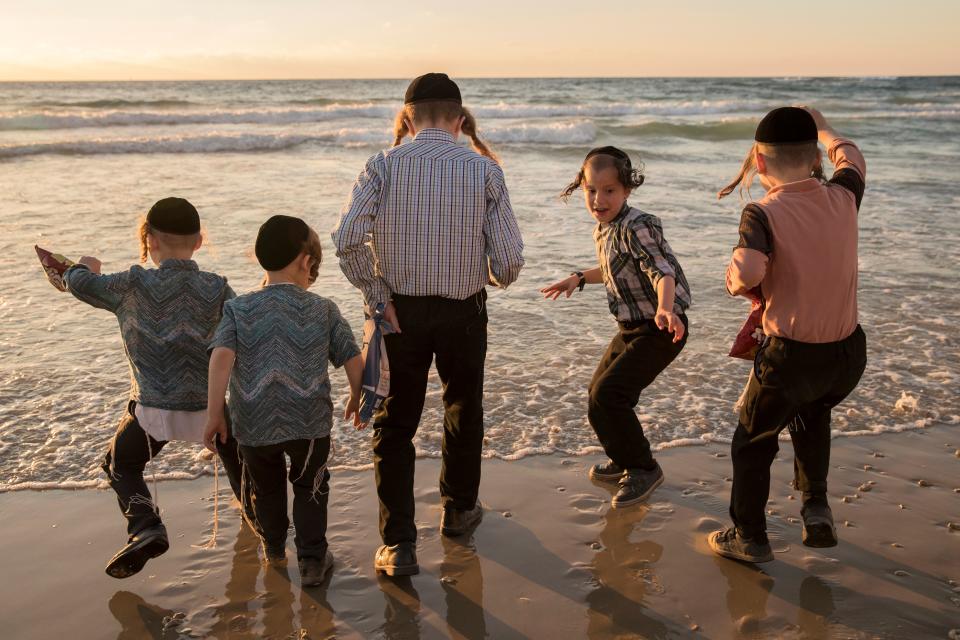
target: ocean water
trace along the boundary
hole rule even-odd
[[[860,143],[868,162],[868,186],[860,216],[860,314],[869,342],[869,367],[857,391],[834,414],[834,434],[854,436],[960,422],[957,288],[960,226],[960,78],[612,79],[462,80],[462,91],[484,134],[500,154],[525,243],[527,264],[517,284],[490,295],[490,344],[486,373],[486,456],[510,459],[545,453],[583,454],[600,452],[585,416],[585,390],[596,362],[616,329],[600,286],[566,300],[543,301],[537,289],[595,261],[590,219],[577,196],[565,205],[556,198],[590,147],[614,143],[644,162],[647,181],[630,202],[659,216],[692,286],[691,338],[683,354],[642,396],[638,410],[650,440],[659,448],[729,439],[736,423],[732,407],[744,384],[750,364],[725,355],[748,309],[745,301],[726,296],[722,283],[742,204],[736,196],[718,202],[714,194],[737,172],[759,118],[771,107],[802,102],[819,107],[839,131]],[[314,291],[335,300],[359,335],[363,317],[358,294],[340,273],[328,234],[366,157],[391,142],[390,127],[406,82],[373,81],[58,83],[0,83],[0,491],[28,488],[99,486],[103,481],[99,465],[128,397],[128,373],[116,322],[110,314],[87,307],[47,285],[32,248],[34,243],[69,256],[98,255],[106,271],[125,269],[138,259],[135,224],[154,200],[175,194],[190,198],[200,210],[210,242],[196,257],[202,268],[227,274],[238,293],[256,287],[261,275],[251,253],[257,226],[274,212],[301,216],[322,233],[326,258]],[[187,478],[211,472],[197,445],[173,443],[150,466],[159,478]],[[442,414],[438,379],[433,374],[416,446],[421,456],[439,455]],[[336,422],[334,468],[370,465],[369,435]],[[335,402],[345,403],[345,379],[339,370],[333,376]]]

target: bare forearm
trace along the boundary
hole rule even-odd
[[[225,347],[218,347],[213,350],[210,358],[208,374],[208,415],[218,415],[223,412],[226,392],[230,376],[235,360],[235,352]]]
[[[364,367],[362,357],[358,355],[345,362],[344,367],[352,395],[359,395],[361,388]]]
[[[671,276],[664,276],[657,282],[658,308],[662,310],[672,311],[674,307],[675,295],[675,278]]]

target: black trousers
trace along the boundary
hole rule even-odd
[[[443,389],[444,415],[440,488],[443,508],[470,509],[475,506],[479,490],[483,433],[483,382],[487,340],[486,292],[482,290],[466,300],[454,300],[437,297],[412,297],[396,295],[393,299],[402,333],[387,335],[385,340],[390,366],[390,393],[375,419],[373,437],[373,448],[377,490],[380,506],[380,533],[385,544],[392,545],[402,542],[415,542],[417,535],[413,489],[415,462],[415,448],[412,441],[418,427],[424,403],[429,369],[434,358]]]
[[[745,394],[731,448],[734,471],[730,508],[730,515],[742,535],[766,542],[765,508],[769,493],[771,464],[778,451],[778,436],[784,427],[789,427],[794,449],[795,487],[802,492],[826,495],[830,452],[830,410],[840,403],[858,384],[866,365],[866,337],[859,325],[850,336],[840,341],[820,344],[806,343],[775,337],[766,340],[755,358],[754,371]]]
[[[263,446],[241,446],[244,466],[250,486],[254,527],[269,549],[282,549],[286,542],[289,525],[287,502],[287,478],[293,486],[293,518],[298,559],[309,558],[323,560],[328,546],[326,535],[330,475],[326,465],[330,449],[330,437],[309,440],[301,439]],[[285,453],[291,459],[288,474]]]
[[[159,513],[144,479],[144,470],[147,463],[162,450],[168,441],[158,441],[144,431],[135,415],[136,401],[131,400],[124,415],[121,419],[111,447],[106,453],[102,467],[108,477],[111,486],[116,493],[121,511],[127,520],[128,535],[132,537],[144,529],[161,524]],[[246,504],[241,495],[242,463],[237,442],[230,436],[225,444],[217,441],[218,453],[234,494],[242,504]]]
[[[589,386],[588,419],[608,457],[621,468],[654,468],[656,464],[652,455],[649,442],[644,435],[642,426],[634,410],[639,401],[640,394],[679,354],[686,343],[688,333],[677,343],[673,343],[673,334],[659,329],[652,320],[634,323],[621,323],[621,329],[612,340],[597,367]],[[687,324],[686,316],[680,316],[686,328]]]

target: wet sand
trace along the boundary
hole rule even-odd
[[[586,469],[600,458],[533,457],[516,462],[485,461],[481,499],[487,508],[483,522],[470,538],[449,540],[438,535],[438,460],[419,459],[416,486],[421,574],[410,579],[377,578],[371,559],[378,543],[373,472],[335,472],[332,482],[329,540],[337,562],[332,576],[323,586],[301,590],[291,535],[286,568],[260,566],[256,538],[222,499],[218,547],[202,550],[212,525],[212,479],[159,483],[159,500],[173,545],[167,554],[150,562],[142,573],[123,581],[106,577],[102,567],[126,537],[111,491],[12,492],[0,495],[3,559],[0,605],[3,638],[319,638],[332,637],[419,638],[619,638],[626,637],[783,638],[948,638],[960,619],[960,428],[936,427],[922,431],[834,440],[829,491],[842,543],[834,549],[808,549],[800,544],[799,496],[791,490],[792,449],[782,441],[771,491],[769,527],[777,561],[754,567],[710,555],[703,535],[725,523],[731,464],[725,444],[673,449],[658,454],[668,479],[646,505],[611,511],[609,487],[587,480]]]

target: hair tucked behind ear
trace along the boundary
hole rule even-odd
[[[439,120],[455,120],[463,116],[462,132],[470,139],[472,148],[478,153],[487,157],[499,164],[499,158],[479,136],[475,118],[469,110],[455,102],[449,101],[437,101],[404,105],[396,115],[394,123],[394,147],[400,145],[404,137],[410,134],[407,124],[407,119],[414,122],[421,121],[435,122]]]
[[[749,190],[756,172],[755,152],[758,145],[754,144],[749,151],[742,165],[739,173],[732,182],[718,192],[717,197],[721,199],[729,195],[739,184],[741,195],[745,187],[749,196]]]
[[[616,168],[619,183],[627,190],[631,191],[641,186],[645,180],[642,162],[639,167],[632,167],[624,159],[610,155],[598,154],[589,157],[585,160],[573,181],[564,188],[560,195],[561,200],[566,201],[572,193],[582,186],[585,176],[585,168],[590,163],[594,170],[601,170],[610,167]]]

